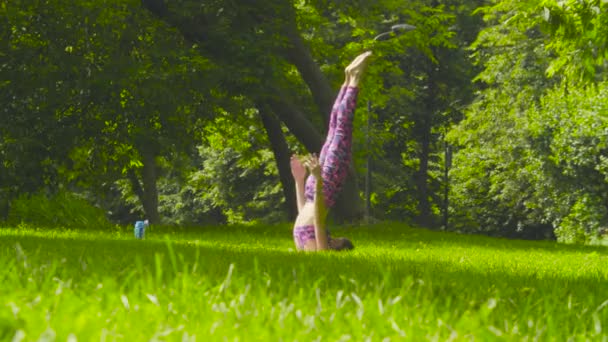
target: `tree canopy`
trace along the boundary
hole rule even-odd
[[[262,5],[245,0],[204,2],[189,0],[97,1],[14,1],[0,3],[2,26],[0,33],[0,96],[4,104],[0,126],[0,214],[10,220],[12,201],[40,193],[50,197],[68,191],[105,210],[113,221],[124,223],[146,216],[154,223],[181,224],[283,222],[295,217],[294,187],[288,165],[291,153],[319,152],[323,141],[328,115],[348,61],[362,51],[372,49],[375,56],[363,85],[355,120],[354,165],[333,217],[337,222],[360,220],[364,214],[363,179],[367,177],[372,218],[383,220],[406,220],[430,227],[499,235],[592,243],[604,229],[608,216],[605,108],[608,4],[603,0],[514,2],[505,0],[361,1],[268,1]],[[402,22],[416,29],[383,42],[373,38]]]

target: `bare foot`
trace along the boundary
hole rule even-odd
[[[352,65],[358,62],[359,60],[363,58],[363,56],[362,55],[358,55],[345,69],[345,80],[343,84],[343,86],[349,86],[351,82],[351,73]]]
[[[358,56],[352,61],[350,65],[346,67],[345,72],[349,81],[349,86],[353,87],[357,87],[364,72],[367,66],[369,61],[369,57],[373,54],[369,51]]]
[[[363,60],[369,54],[367,53],[371,54],[371,52],[367,52],[362,54],[361,54],[356,57],[351,62],[345,69],[345,73],[347,77],[349,77],[351,73],[351,70]]]

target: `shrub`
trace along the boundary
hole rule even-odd
[[[54,227],[84,229],[88,228],[99,229],[108,229],[113,227],[103,210],[92,205],[89,202],[75,194],[66,191],[62,191],[52,196],[48,196],[42,193],[31,195],[23,195],[11,202],[8,218],[8,222],[15,225],[20,224],[24,224],[39,227]]]
[[[572,206],[569,215],[566,216],[555,230],[555,233],[559,241],[569,243],[590,243],[592,239],[598,235],[602,224],[605,220],[607,215],[605,207],[602,203],[600,198],[585,194],[579,198],[577,202]]]

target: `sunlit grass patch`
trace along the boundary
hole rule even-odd
[[[247,340],[338,340],[429,339],[433,340],[498,339],[598,339],[607,338],[608,307],[608,254],[604,247],[578,247],[545,242],[518,241],[434,232],[393,224],[333,230],[332,234],[350,236],[357,246],[354,251],[343,253],[299,253],[294,251],[290,227],[210,227],[199,230],[185,229],[152,228],[146,240],[135,240],[131,229],[109,232],[47,231],[28,228],[0,230],[0,261],[4,266],[0,272],[0,311],[0,340],[23,336],[24,340],[50,339],[65,340],[70,336],[79,340],[119,339],[145,340],[154,339],[181,340],[210,339]]]

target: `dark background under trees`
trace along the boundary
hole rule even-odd
[[[290,154],[320,151],[330,109],[343,77],[343,69],[354,56],[370,48],[375,55],[362,87],[355,123],[353,168],[333,217],[334,222],[404,221],[432,228],[524,238],[556,238],[561,241],[587,243],[597,240],[608,225],[608,88],[606,83],[608,3],[600,1],[523,2],[470,0],[396,1],[243,1],[141,0],[116,1],[16,0],[0,4],[0,218],[11,224],[32,221],[61,225],[59,211],[85,212],[86,204],[113,223],[128,224],[145,216],[154,224],[190,225],[287,222],[296,216],[295,193],[289,167]],[[378,43],[372,38],[399,22],[417,26],[415,31]]]

